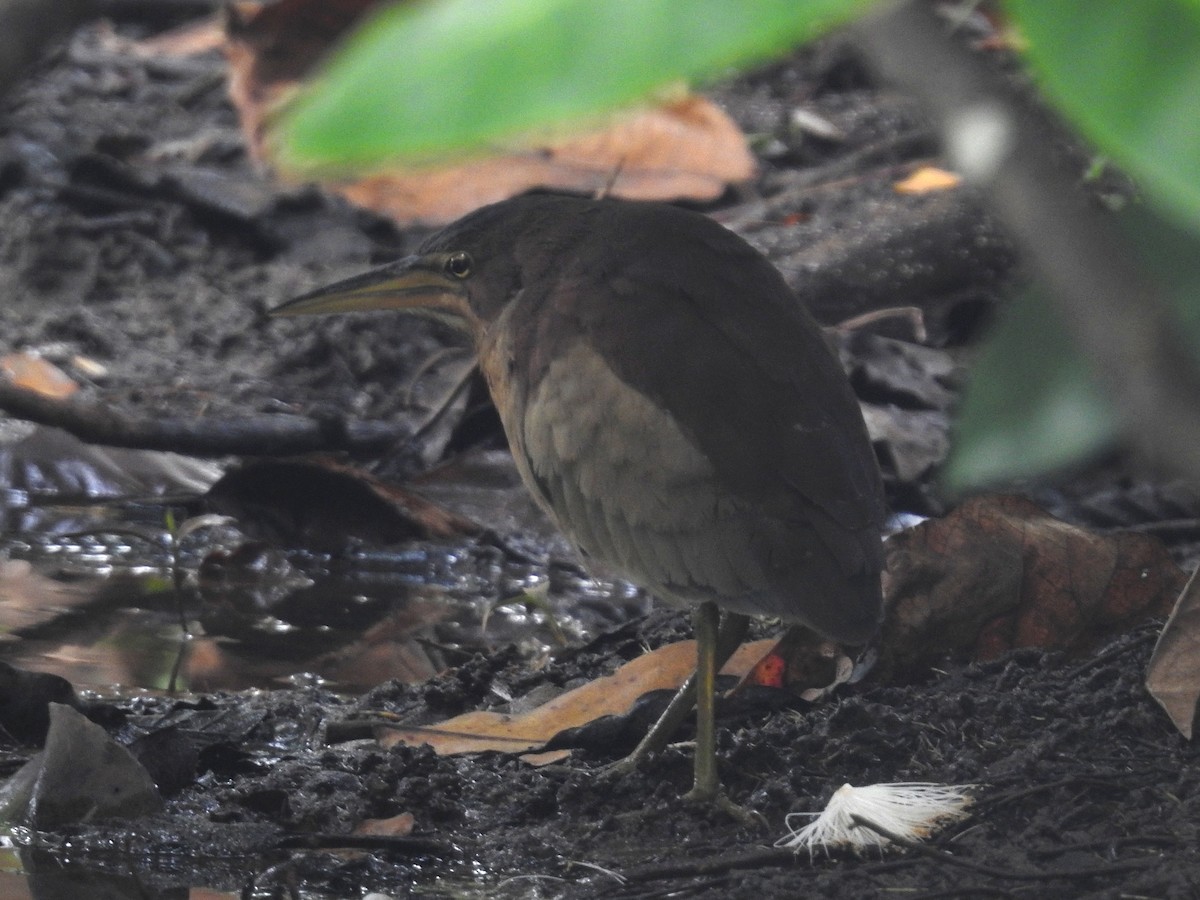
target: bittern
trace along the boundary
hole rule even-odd
[[[748,616],[770,616],[801,623],[838,643],[861,644],[873,637],[881,617],[882,522],[885,512],[880,475],[855,395],[818,324],[769,261],[738,236],[704,215],[663,204],[532,194],[481,208],[429,237],[413,256],[289,301],[273,311],[283,315],[389,309],[413,311],[449,324],[470,337],[525,485],[582,554],[670,602],[697,606],[697,736],[692,799],[718,798],[714,724],[715,674],[744,632]]]

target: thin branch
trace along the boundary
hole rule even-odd
[[[99,400],[53,399],[0,380],[0,409],[15,417],[35,423],[58,427],[89,443],[152,450],[166,450],[197,456],[252,455],[289,455],[320,451],[346,450],[360,452],[377,451],[409,439],[411,427],[396,423],[356,421],[333,417],[322,419],[294,415],[272,414],[232,418],[202,417],[132,417]]]
[[[1015,869],[1009,866],[998,867],[966,859],[897,834],[857,814],[851,814],[851,818],[858,826],[874,831],[894,843],[919,854],[946,864],[970,870],[979,874],[1000,879],[1030,881],[1066,879],[1099,878],[1119,873],[1162,865],[1159,858],[1144,858],[1094,866],[1035,871]]]

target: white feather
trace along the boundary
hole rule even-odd
[[[929,783],[894,783],[855,787],[846,783],[835,792],[822,813],[792,813],[786,819],[789,835],[779,840],[775,845],[794,849],[797,853],[806,848],[811,856],[818,850],[828,851],[836,847],[847,847],[857,852],[872,848],[882,848],[892,842],[873,829],[857,824],[853,817],[857,816],[877,825],[884,830],[910,840],[923,840],[942,825],[967,815],[966,808],[972,803],[971,786],[954,786]],[[799,829],[792,824],[796,817],[817,817]]]

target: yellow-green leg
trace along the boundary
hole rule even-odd
[[[716,765],[715,705],[716,677],[717,672],[716,661],[720,611],[714,602],[704,602],[695,612],[695,635],[697,643],[696,700],[697,714],[693,787],[684,797],[691,801],[712,801],[717,797],[720,786]]]
[[[697,687],[697,675],[695,672],[679,689],[666,709],[632,753],[610,768],[616,774],[631,771],[643,760],[656,753],[661,752],[696,705]],[[742,614],[728,613],[721,624],[718,634],[715,664],[716,671],[720,670],[742,642],[748,629],[750,618]]]
[[[697,711],[696,741],[693,786],[684,799],[695,802],[712,803],[748,827],[760,828],[766,825],[760,814],[733,804],[721,790],[716,766],[715,703],[716,674],[741,643],[749,624],[749,617],[729,612],[722,623],[719,609],[714,602],[700,604],[695,614],[695,635],[697,643],[697,671],[679,690],[663,714],[632,754],[608,769],[609,774],[618,775],[631,771],[647,756],[662,749],[694,705]]]

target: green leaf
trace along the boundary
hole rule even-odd
[[[1028,55],[1048,94],[1087,136],[1137,178],[1154,199],[1200,231],[1200,1],[1183,0],[1008,0],[1008,8],[1030,45]]]
[[[588,119],[638,100],[680,79],[700,77],[776,55],[863,8],[866,0],[486,0],[438,0],[390,4],[358,30],[317,78],[285,111],[279,123],[277,162],[292,171],[336,167],[366,168],[399,158],[425,159],[454,150],[475,149],[530,131]]]
[[[1091,365],[1081,358],[1049,298],[1034,289],[1015,299],[990,338],[974,368],[958,422],[953,453],[946,472],[947,486],[957,491],[1002,481],[1041,475],[1081,461],[1117,439],[1118,422],[1094,380]],[[1147,205],[1134,205],[1117,217],[1128,248],[1171,307],[1181,331],[1196,355],[1200,357],[1200,236]]]
[[[944,477],[947,488],[956,491],[1034,476],[1075,463],[1099,451],[1115,439],[1117,429],[1110,406],[1097,387],[1085,361],[1080,356],[1048,298],[1038,290],[1028,288],[1008,307],[973,369],[956,427],[953,451]]]

